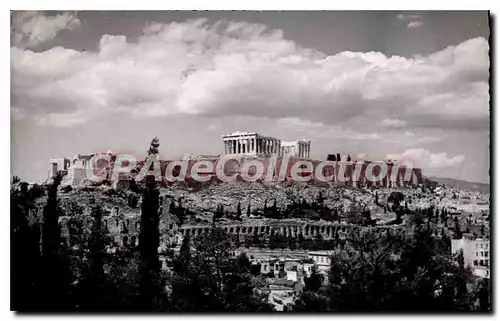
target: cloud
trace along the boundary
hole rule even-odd
[[[74,15],[68,12],[54,16],[45,16],[43,13],[34,11],[17,11],[13,13],[11,24],[11,38],[14,45],[25,47],[32,47],[42,43],[53,39],[61,30],[73,30],[81,24],[80,20]]]
[[[465,159],[465,155],[459,155],[452,157],[448,157],[447,153],[443,152],[442,153],[432,154],[429,150],[422,148],[417,149],[409,149],[401,154],[386,155],[390,159],[402,161],[408,161],[412,162],[415,167],[427,168],[434,169],[440,169],[454,167],[459,167],[463,163]]]
[[[397,19],[402,20],[412,20],[419,19],[420,17],[420,15],[414,14],[407,14],[409,15],[402,14],[398,14],[396,17]]]
[[[423,26],[423,22],[419,21],[410,21],[412,22],[408,23],[407,27],[408,29],[412,29],[417,28]]]
[[[401,120],[397,119],[384,119],[380,124],[380,126],[388,128],[402,128],[406,126],[407,125],[406,121]]]
[[[382,136],[377,133],[366,133],[358,131],[338,125],[332,126],[292,117],[293,118],[283,118],[278,121],[278,125],[288,130],[293,130],[302,133],[305,137],[314,138],[329,138],[353,140],[381,140]]]
[[[178,114],[201,115],[208,117],[247,116],[271,119],[296,118],[329,126],[347,125],[352,121],[371,124],[384,123],[384,119],[405,119],[407,128],[448,128],[487,129],[489,122],[489,47],[486,38],[474,38],[425,57],[404,58],[396,56],[388,57],[378,52],[344,52],[329,56],[315,50],[301,47],[292,41],[285,39],[281,30],[268,30],[265,25],[240,22],[219,22],[211,24],[202,19],[167,24],[151,23],[144,28],[143,35],[133,42],[122,35],[103,35],[96,52],[83,52],[57,47],[41,52],[35,52],[17,47],[11,47],[12,104],[26,111],[25,116],[37,119],[40,124],[55,126],[72,126],[85,123],[97,117],[112,117],[113,113],[134,117],[161,117]]]
[[[207,129],[209,131],[215,131],[219,129],[221,127],[217,124],[212,124],[208,126]]]

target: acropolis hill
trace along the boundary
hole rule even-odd
[[[404,210],[393,206],[392,194],[396,191],[407,196],[410,206],[416,190],[408,187],[422,184],[421,169],[411,168],[409,177],[404,165],[393,171],[393,162],[385,161],[388,168],[387,174],[375,183],[366,179],[365,172],[372,162],[364,160],[351,160],[351,155],[330,154],[325,157],[330,166],[321,167],[321,172],[325,177],[332,176],[330,181],[319,181],[316,176],[306,182],[299,182],[292,179],[292,170],[295,164],[305,161],[312,163],[311,175],[325,160],[310,159],[311,141],[301,139],[294,142],[283,142],[279,139],[255,133],[237,132],[222,136],[224,154],[220,155],[192,155],[180,160],[159,160],[162,180],[158,182],[161,194],[159,212],[161,219],[162,247],[177,246],[188,233],[196,237],[208,232],[215,221],[239,243],[247,241],[249,246],[267,242],[274,236],[311,238],[321,236],[323,240],[346,239],[344,233],[360,233],[355,230],[400,230]],[[140,223],[141,196],[138,188],[142,183],[137,176],[144,165],[144,160],[137,161],[136,167],[128,174],[121,173],[116,180],[112,180],[114,170],[123,166],[119,155],[110,152],[101,154],[76,155],[71,159],[51,159],[49,177],[59,171],[66,173],[60,193],[62,211],[69,214],[60,217],[65,235],[70,234],[67,224],[76,218],[74,213],[80,213],[78,220],[89,216],[92,208],[98,203],[104,211],[103,225],[107,228],[117,247],[137,246]],[[259,160],[263,166],[262,178],[250,183],[241,179],[242,171],[249,170],[245,165],[246,160]],[[203,182],[196,181],[191,174],[191,170],[199,160],[213,164],[214,171],[205,173],[207,180]],[[187,164],[186,179],[182,181],[168,181],[166,173],[174,162]],[[226,158],[230,158],[223,166],[224,175],[236,175],[237,179],[232,182],[222,182],[216,174],[217,164]],[[86,168],[96,155],[108,160],[94,165],[93,176],[88,178]],[[32,211],[32,219],[38,219],[44,202],[42,198],[36,209]],[[340,180],[332,174],[338,173],[341,164],[345,165],[345,180]],[[353,180],[353,172],[357,165],[361,170],[359,178]],[[181,170],[177,165],[171,168],[174,177],[178,177]],[[159,142],[155,137],[150,148],[158,150]],[[379,175],[381,167],[371,166],[374,175]]]
[[[222,136],[224,154],[220,155],[193,155],[184,157],[184,163],[179,164],[179,160],[159,160],[162,182],[166,184],[177,181],[181,172],[185,171],[187,183],[192,181],[193,166],[202,161],[212,166],[203,172],[206,181],[217,181],[220,177],[216,175],[219,163],[225,176],[261,175],[255,180],[288,181],[292,178],[293,169],[302,168],[302,176],[309,176],[304,174],[312,174],[312,181],[339,185],[363,187],[372,185],[389,187],[418,184],[423,180],[420,168],[410,168],[404,165],[392,161],[374,162],[362,159],[352,160],[350,155],[330,154],[324,160],[310,159],[311,141],[301,139],[294,142],[283,142],[279,139],[254,133],[242,132],[237,132]],[[50,160],[49,178],[61,170],[67,173],[64,184],[77,185],[89,179],[94,182],[109,180],[115,174],[124,166],[116,163],[122,159],[112,152],[98,154],[76,155],[71,159],[63,158]],[[126,187],[130,178],[135,178],[146,163],[142,160],[137,160],[135,168],[130,171],[129,175],[121,175],[113,180],[116,187]],[[258,172],[257,167],[248,164],[253,160],[258,160],[262,167]],[[367,169],[374,176],[380,178],[374,181],[367,179]],[[384,176],[381,165],[385,166],[387,170]],[[92,177],[88,177],[90,166]],[[309,169],[304,163],[311,164]]]

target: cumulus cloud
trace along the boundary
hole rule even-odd
[[[419,19],[420,17],[420,15],[414,14],[398,14],[396,17],[397,19],[402,20],[410,20]]]
[[[377,133],[364,133],[338,125],[333,126],[301,119],[294,117],[288,117],[279,120],[277,125],[289,130],[292,130],[303,133],[304,137],[315,138],[331,138],[353,140],[379,140],[383,137]]]
[[[406,126],[407,122],[402,120],[396,119],[384,119],[380,124],[380,126],[388,128],[401,128]]]
[[[412,21],[408,23],[407,28],[412,29],[417,28],[423,26],[423,22],[419,21]]]
[[[13,13],[11,23],[11,38],[13,43],[17,46],[32,47],[52,39],[62,30],[72,30],[78,27],[81,23],[79,19],[73,14],[67,12],[53,16],[45,16],[43,13],[34,11],[19,11]]]
[[[381,123],[388,119],[405,119],[407,127],[423,127],[487,129],[489,113],[488,107],[489,49],[487,39],[475,38],[425,57],[404,58],[396,56],[388,57],[378,52],[344,52],[329,56],[315,50],[304,48],[284,38],[281,30],[270,30],[263,25],[240,22],[219,22],[209,25],[204,19],[168,24],[150,23],[144,29],[143,35],[133,42],[122,35],[103,35],[96,52],[80,52],[59,47],[42,52],[34,52],[16,47],[11,47],[12,95],[13,105],[25,110],[30,117],[37,117],[40,125],[70,126],[115,113],[139,117],[159,117],[175,114],[203,115],[209,117],[232,116],[251,116],[271,119],[294,118],[330,126],[348,123],[352,120]]]
[[[401,154],[386,155],[390,159],[402,161],[409,161],[413,163],[417,167],[435,169],[440,169],[460,166],[465,160],[465,155],[459,155],[452,157],[448,157],[448,154],[444,152],[440,153],[432,154],[429,150],[422,148],[417,149],[409,149]]]

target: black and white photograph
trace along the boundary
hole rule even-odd
[[[288,313],[372,314],[381,313],[492,313],[492,237],[490,185],[492,175],[491,131],[492,13],[486,10],[274,11],[75,10],[71,11],[10,10],[10,246],[10,310],[17,314],[192,313]]]

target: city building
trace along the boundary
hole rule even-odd
[[[477,238],[473,235],[467,233],[463,235],[462,239],[452,239],[452,253],[458,253],[461,249],[463,252],[464,260],[464,264],[472,269],[474,275],[486,278],[490,278],[490,240],[486,238]]]

